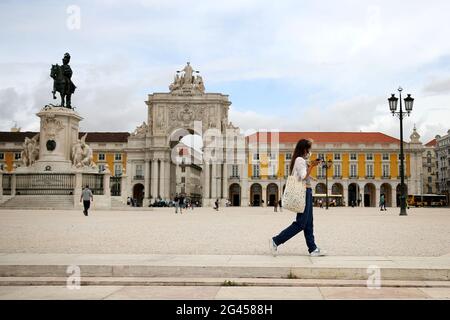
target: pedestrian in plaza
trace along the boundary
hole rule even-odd
[[[179,202],[180,214],[182,214],[182,209],[185,208],[185,199],[183,195],[180,195],[179,198]]]
[[[179,203],[179,197],[177,193],[174,198],[175,210],[176,215],[178,213]]]
[[[323,203],[322,199],[319,199],[318,203],[319,201],[319,207],[322,208],[323,208]]]
[[[279,202],[278,203],[280,212],[282,212],[282,203],[281,199],[277,201]]]
[[[381,194],[380,199],[380,211],[388,211],[386,210],[385,199],[385,195],[383,194]]]
[[[219,199],[216,199],[214,209],[217,211],[219,211]]]
[[[85,216],[88,216],[88,209],[89,211],[91,200],[93,203],[93,194],[88,185],[86,185],[84,189],[82,191],[80,199],[80,202],[83,202],[84,209],[83,212]]]
[[[319,159],[314,160],[307,163],[311,154],[312,142],[311,140],[301,139],[296,146],[291,159],[290,168],[290,172],[300,181],[304,181],[306,186],[306,203],[304,211],[297,213],[296,220],[288,227],[281,232],[276,236],[270,239],[270,249],[273,255],[275,256],[277,252],[278,246],[284,243],[293,237],[301,231],[304,231],[304,234],[308,250],[311,256],[322,256],[325,254],[316,245],[314,238],[313,225],[313,201],[310,174],[314,167],[320,164],[321,160]]]
[[[361,205],[361,197],[359,197],[357,203],[358,201],[358,207],[362,206]]]
[[[273,204],[274,208],[274,212],[277,212],[278,202],[275,200]]]

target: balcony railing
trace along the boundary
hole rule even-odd
[[[239,180],[240,178],[240,176],[238,175],[232,175],[228,178],[230,179],[234,179]]]
[[[382,179],[391,179],[391,176],[389,175],[384,175],[383,174]]]
[[[374,179],[375,178],[374,175],[366,175],[365,178],[368,179]]]
[[[269,174],[268,179],[273,180],[274,180],[278,179],[278,176],[276,175],[270,175]]]
[[[349,178],[352,179],[357,179],[360,177],[357,175],[350,175]]]
[[[142,175],[136,175],[132,178],[135,180],[144,180],[144,176]]]
[[[327,177],[324,175],[317,175],[317,179],[324,179]]]
[[[259,175],[252,175],[251,178],[254,179],[259,179],[262,177]]]
[[[333,179],[342,179],[342,175],[333,175]]]

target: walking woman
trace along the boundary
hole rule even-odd
[[[270,239],[270,249],[273,255],[275,256],[277,252],[278,246],[284,243],[293,237],[301,231],[304,231],[304,234],[309,252],[311,256],[321,256],[325,255],[316,245],[314,240],[313,225],[313,201],[310,174],[312,169],[320,163],[323,159],[317,159],[307,164],[307,160],[309,159],[312,143],[310,140],[302,139],[296,145],[290,164],[290,172],[300,180],[304,181],[306,185],[306,205],[303,213],[297,213],[296,220],[288,227],[276,236]]]

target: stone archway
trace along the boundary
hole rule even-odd
[[[274,206],[276,201],[278,203],[279,198],[278,197],[278,185],[274,183],[269,183],[271,184],[267,185],[266,192],[267,206]]]
[[[315,194],[326,194],[327,190],[326,192],[326,185],[323,183],[318,183],[315,188]]]
[[[260,184],[259,183],[255,183],[251,185],[250,190],[250,196],[251,206],[261,206],[262,194],[262,188]]]
[[[351,206],[358,206],[359,190],[359,185],[355,183],[351,183],[348,188],[348,205]]]
[[[380,188],[380,198],[383,193],[385,197],[386,208],[387,207],[392,207],[392,186],[388,183],[383,183]]]
[[[144,195],[144,185],[140,183],[138,183],[133,186],[133,198],[136,202],[136,204],[138,207],[142,207],[143,203]]]
[[[331,192],[332,197],[331,202],[335,202],[336,207],[337,206],[341,206],[343,205],[344,189],[342,184],[340,183],[335,183],[332,185]]]
[[[401,193],[401,184],[399,183],[396,188],[396,199],[397,207],[400,207],[401,205],[400,199]],[[405,202],[407,205],[407,199],[408,191],[408,187],[406,183],[406,181],[404,185],[405,189],[405,193],[406,199],[405,197]]]
[[[169,87],[169,92],[149,94],[146,103],[148,110],[147,122],[138,127],[128,138],[128,159],[132,162],[144,162],[145,171],[145,199],[147,200],[157,195],[164,199],[169,199],[176,191],[177,183],[175,165],[172,160],[172,148],[178,144],[181,138],[189,134],[197,134],[201,136],[204,145],[201,151],[201,160],[199,165],[201,172],[200,180],[196,184],[202,195],[202,205],[211,206],[216,199],[228,199],[228,180],[229,176],[227,167],[219,156],[226,153],[222,138],[226,132],[239,132],[239,128],[232,125],[228,120],[228,111],[231,104],[226,94],[205,92],[205,86],[202,78],[196,70],[188,63],[180,73],[175,73],[174,81]],[[216,144],[209,143],[212,139]]]
[[[363,203],[364,207],[375,207],[377,206],[376,191],[375,185],[372,183],[367,183],[364,187],[364,194]]]
[[[239,184],[238,183],[234,183],[230,185],[229,189],[229,193],[230,201],[232,206],[240,206],[241,204],[241,188]]]

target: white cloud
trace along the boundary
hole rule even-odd
[[[361,130],[381,131],[397,136],[398,123],[387,111],[386,98],[400,83],[410,89],[416,99],[416,107],[411,117],[405,120],[405,133],[416,123],[421,133],[428,138],[448,128],[450,96],[450,42],[442,40],[448,38],[450,1],[408,1],[407,5],[401,2],[384,0],[364,1],[349,0],[343,1],[173,1],[139,0],[129,1],[103,0],[99,1],[79,1],[82,22],[80,31],[69,32],[65,27],[65,5],[2,4],[0,42],[8,44],[0,54],[0,90],[2,107],[0,129],[7,130],[13,120],[26,128],[35,128],[38,122],[33,113],[50,100],[51,79],[47,76],[50,64],[58,62],[63,52],[70,50],[73,58],[74,80],[79,87],[72,100],[85,119],[81,125],[88,130],[131,130],[146,118],[146,94],[155,91],[166,91],[174,73],[187,59],[202,72],[206,83],[219,88],[222,83],[270,79],[278,79],[301,91],[310,103],[288,102],[286,106],[276,106],[259,110],[248,110],[242,102],[232,98],[240,92],[226,92],[234,103],[230,111],[230,120],[244,128],[279,128],[283,130],[329,130],[338,131]],[[305,86],[320,87],[320,93],[304,90]],[[262,95],[255,93],[253,98],[256,106]],[[59,19],[48,19],[49,15],[56,15]]]

